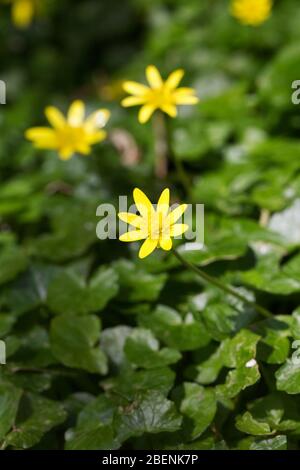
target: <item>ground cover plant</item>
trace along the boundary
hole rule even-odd
[[[0,365],[0,449],[21,449],[135,449],[276,450],[299,449],[300,431],[300,113],[296,80],[300,80],[300,12],[298,0],[100,0],[16,0],[0,2],[0,42],[2,91],[6,96],[6,104],[0,104],[0,344],[6,348],[6,364]],[[184,251],[185,240],[173,240],[187,229],[174,218],[160,225],[154,239],[146,228],[141,235],[100,240],[96,233],[101,219],[96,209],[103,203],[118,207],[119,195],[126,195],[132,203],[148,197],[150,202],[179,203],[183,214],[186,204],[205,204],[205,243],[201,251]],[[138,224],[148,216],[141,212],[138,220],[121,213],[121,219]],[[164,228],[170,230],[167,242],[161,237]]]

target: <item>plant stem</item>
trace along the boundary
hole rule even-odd
[[[161,111],[157,111],[153,117],[153,124],[155,140],[155,154],[156,158],[155,163],[155,175],[160,179],[166,179],[168,172],[168,159],[172,160],[176,169],[177,177],[185,191],[187,195],[189,195],[191,186],[189,178],[184,169],[182,162],[173,155],[171,148],[171,135],[166,116]]]
[[[168,135],[165,120],[163,113],[158,111],[154,114],[153,119],[153,125],[155,141],[155,175],[160,179],[165,179],[168,173],[168,160],[169,148]]]
[[[184,259],[174,248],[172,251],[176,258],[187,268],[195,273],[207,282],[213,285],[227,293],[233,296],[240,301],[252,307],[259,313],[263,316],[267,318],[274,318],[271,312],[252,301],[249,300],[241,294],[236,291],[230,286],[224,284],[216,278],[208,274],[193,264]]]

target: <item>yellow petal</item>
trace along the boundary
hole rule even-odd
[[[134,230],[123,234],[119,237],[119,240],[123,242],[132,242],[141,240],[146,238],[146,235],[140,230]]]
[[[137,228],[140,228],[142,223],[142,218],[136,214],[130,213],[122,212],[118,214],[118,217],[124,222],[133,226]]]
[[[168,188],[167,188],[162,192],[157,205],[157,212],[161,214],[162,214],[163,217],[166,217],[167,214],[169,209],[170,196],[170,192]]]
[[[74,154],[74,152],[72,148],[70,147],[63,147],[63,148],[59,150],[59,156],[61,160],[69,160]]]
[[[105,109],[99,109],[91,114],[86,120],[85,122],[85,126],[89,132],[90,130],[91,129],[99,129],[104,128],[107,123],[109,119],[111,114],[109,110]]]
[[[34,12],[34,8],[33,1],[31,0],[16,0],[13,2],[12,11],[13,21],[15,25],[21,28],[25,28],[26,27],[31,23],[33,16]]]
[[[190,227],[186,224],[176,224],[170,227],[170,236],[175,237],[179,236],[186,232],[189,228]]]
[[[156,108],[152,105],[144,105],[140,110],[138,118],[140,123],[143,124],[147,122],[151,117]]]
[[[171,238],[163,237],[162,236],[159,240],[159,244],[162,249],[166,251],[170,251],[172,248],[172,242]]]
[[[91,153],[91,149],[90,145],[86,144],[88,143],[82,142],[81,144],[77,146],[77,151],[83,155],[89,155]]]
[[[181,105],[194,105],[198,103],[199,103],[199,99],[195,96],[181,96],[176,98],[176,104]]]
[[[179,218],[181,218],[183,214],[186,210],[188,206],[187,204],[182,204],[177,207],[169,214],[167,218],[166,223],[172,225],[177,222]]]
[[[139,252],[139,257],[142,259],[150,255],[156,248],[158,244],[158,240],[155,240],[148,238],[143,244],[140,249]]]
[[[54,128],[59,129],[65,126],[66,122],[65,118],[61,112],[56,108],[52,106],[46,107],[45,114],[49,122]]]
[[[149,92],[149,88],[146,86],[137,82],[131,81],[127,81],[123,83],[123,89],[128,93],[133,95],[140,96],[144,95]]]
[[[100,131],[92,132],[88,133],[85,138],[87,143],[90,145],[92,145],[101,142],[106,139],[107,135],[107,132],[103,130],[98,130]]]
[[[142,97],[136,96],[132,96],[124,99],[123,99],[121,103],[123,107],[129,107],[144,104],[146,100],[146,98],[141,96]]]
[[[181,105],[188,104],[192,104],[190,105],[196,104],[199,102],[199,98],[195,95],[195,90],[191,88],[179,88],[178,90],[174,91],[173,95],[174,101],[175,99],[176,104],[183,104]]]
[[[78,127],[82,125],[85,115],[85,107],[84,103],[80,100],[75,100],[71,105],[68,112],[68,122],[71,126]]]
[[[146,68],[146,76],[149,83],[152,89],[158,89],[162,87],[163,85],[163,81],[160,74],[158,70],[155,66],[151,65]]]
[[[161,106],[162,111],[169,115],[171,117],[175,118],[177,115],[177,111],[176,106],[172,105],[165,104]]]
[[[165,83],[165,86],[171,90],[173,90],[178,87],[178,86],[182,79],[184,75],[184,71],[183,69],[179,69],[171,73]]]
[[[147,220],[151,217],[152,214],[152,217],[155,213],[154,209],[150,201],[146,195],[139,189],[135,188],[133,192],[134,201],[138,211],[140,212],[141,216]]]
[[[33,141],[39,148],[49,149],[53,149],[57,148],[57,137],[56,133],[53,129],[45,127],[35,127],[37,128],[32,128],[27,130],[25,133],[25,137],[29,140]]]

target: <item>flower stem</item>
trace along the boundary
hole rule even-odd
[[[174,164],[177,173],[177,177],[181,184],[187,195],[189,195],[191,186],[189,178],[184,169],[183,163],[173,155],[171,148],[171,135],[166,116],[161,111],[157,111],[153,117],[153,121],[155,141],[155,153],[156,157],[155,166],[155,175],[160,179],[165,179],[168,174],[168,161],[171,160]]]
[[[163,113],[158,111],[154,114],[153,119],[153,125],[155,141],[155,175],[160,179],[165,179],[168,173],[168,160],[169,148],[168,135],[165,120]]]
[[[224,284],[216,278],[208,274],[193,264],[184,259],[178,252],[176,249],[171,249],[176,258],[187,268],[195,273],[207,282],[213,285],[227,293],[233,296],[240,301],[254,308],[258,313],[267,318],[274,318],[271,312],[252,301],[249,300],[241,294],[239,293],[230,286]]]

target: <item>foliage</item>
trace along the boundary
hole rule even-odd
[[[299,449],[300,423],[300,366],[293,361],[293,342],[300,339],[300,173],[299,108],[291,103],[291,83],[300,78],[300,37],[298,0],[276,0],[271,18],[259,27],[244,26],[229,14],[229,1],[169,0],[49,0],[28,28],[20,31],[11,23],[9,6],[1,5],[0,25],[2,77],[7,83],[8,104],[0,107],[0,336],[7,346],[7,365],[0,365],[0,446],[4,449],[247,449],[254,450]],[[157,250],[145,260],[138,259],[136,244],[125,245],[116,240],[99,240],[96,235],[98,204],[105,203],[118,204],[118,195],[131,195],[134,187],[142,187],[154,203],[167,185],[178,202],[205,203],[205,250],[182,255],[271,311],[275,318],[264,319],[253,310],[187,272],[170,253]],[[171,162],[167,183],[153,177],[154,141],[151,123],[138,124],[136,109],[122,109],[120,80],[143,81],[145,66],[155,63],[165,78],[177,67],[187,70],[182,85],[195,87],[201,103],[180,110],[178,118],[170,121],[171,148],[191,179],[190,194],[186,193]],[[94,146],[90,156],[61,161],[53,151],[35,149],[24,138],[25,129],[44,123],[44,106],[54,105],[65,111],[76,98],[83,99],[89,112],[105,106],[111,111],[108,140]]]

